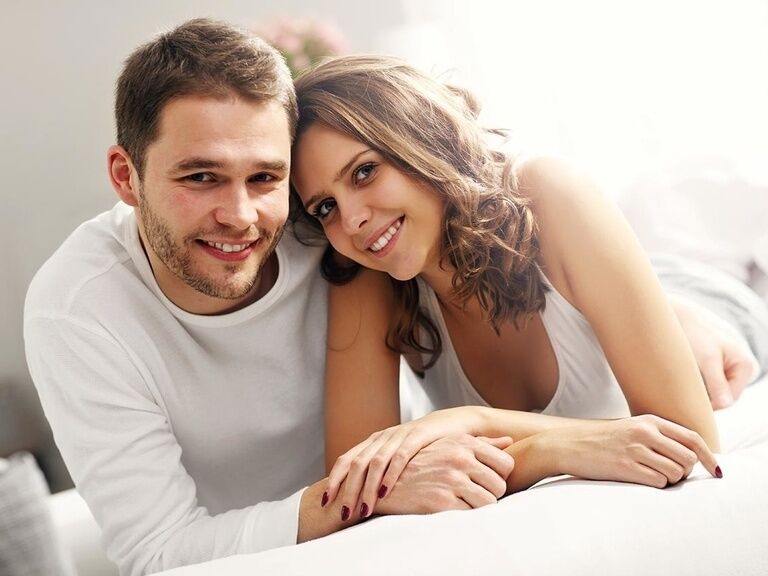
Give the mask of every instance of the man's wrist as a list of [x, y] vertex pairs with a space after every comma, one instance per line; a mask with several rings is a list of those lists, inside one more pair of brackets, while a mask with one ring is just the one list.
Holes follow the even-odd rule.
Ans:
[[333, 502], [322, 506], [328, 482], [326, 478], [308, 487], [302, 494], [299, 510], [299, 517], [296, 543], [301, 543], [334, 533], [347, 527], [356, 524], [359, 520], [359, 515], [352, 513], [346, 521], [341, 520], [342, 505], [339, 497]]

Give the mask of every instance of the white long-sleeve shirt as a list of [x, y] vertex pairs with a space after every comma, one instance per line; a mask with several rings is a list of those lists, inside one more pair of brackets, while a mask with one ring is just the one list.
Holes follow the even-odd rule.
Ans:
[[120, 567], [121, 574], [134, 576], [238, 553], [252, 552], [295, 543], [301, 488], [323, 477], [323, 384], [328, 288], [317, 272], [322, 249], [302, 246], [287, 229], [278, 247], [279, 275], [274, 287], [256, 303], [235, 312], [216, 316], [192, 315], [173, 305], [159, 289], [140, 243], [133, 209], [120, 205], [79, 227], [37, 273], [27, 293], [24, 325], [27, 360], [44, 409], [73, 480], [101, 526], [108, 556]]

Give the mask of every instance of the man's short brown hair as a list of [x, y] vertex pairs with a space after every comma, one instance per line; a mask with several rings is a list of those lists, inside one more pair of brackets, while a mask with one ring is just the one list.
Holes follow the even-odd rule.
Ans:
[[292, 139], [297, 121], [296, 99], [291, 76], [282, 56], [273, 48], [256, 36], [223, 23], [207, 19], [196, 19], [187, 22], [141, 46], [129, 56], [117, 83], [115, 112], [118, 144], [127, 151], [141, 178], [144, 172], [146, 148], [157, 138], [159, 118], [163, 107], [173, 98], [190, 95], [223, 98], [233, 95], [256, 102], [276, 100], [284, 107], [288, 116]]

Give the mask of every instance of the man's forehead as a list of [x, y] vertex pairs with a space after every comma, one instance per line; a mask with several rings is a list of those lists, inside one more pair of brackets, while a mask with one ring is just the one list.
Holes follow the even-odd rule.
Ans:
[[[158, 125], [159, 129], [174, 127], [180, 127], [213, 126], [224, 121], [223, 116], [240, 116], [243, 120], [264, 123], [278, 121], [288, 126], [288, 113], [278, 100], [271, 99], [260, 101], [241, 98], [235, 95], [220, 96], [186, 95], [173, 98], [164, 105], [158, 116]], [[202, 121], [189, 124], [190, 120]]]
[[148, 149], [148, 154], [152, 156], [152, 148], [166, 157], [163, 163], [167, 166], [175, 166], [183, 164], [195, 164], [202, 167], [206, 164], [213, 168], [215, 164], [223, 165], [234, 160], [256, 163], [287, 163], [290, 152], [290, 133], [287, 113], [277, 101], [254, 102], [236, 98], [221, 98], [194, 96], [177, 97], [166, 105], [160, 115], [157, 136]]

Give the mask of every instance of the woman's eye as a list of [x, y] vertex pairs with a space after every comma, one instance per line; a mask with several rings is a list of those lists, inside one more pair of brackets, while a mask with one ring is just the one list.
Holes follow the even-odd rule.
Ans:
[[211, 174], [207, 173], [197, 173], [186, 176], [186, 179], [194, 182], [201, 183], [205, 183], [212, 182], [213, 178]]
[[312, 215], [319, 220], [325, 219], [331, 212], [336, 205], [335, 200], [331, 199], [327, 199], [320, 202], [314, 207], [312, 211]]
[[355, 170], [353, 174], [353, 180], [356, 184], [362, 182], [371, 176], [375, 170], [376, 166], [374, 163], [367, 163], [362, 165]]

